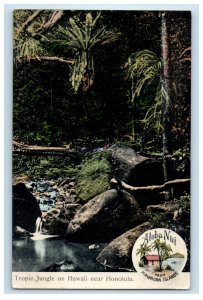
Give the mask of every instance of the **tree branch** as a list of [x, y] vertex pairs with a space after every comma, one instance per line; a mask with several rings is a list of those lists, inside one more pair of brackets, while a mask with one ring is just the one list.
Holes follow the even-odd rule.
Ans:
[[41, 153], [39, 152], [44, 153], [44, 152], [53, 153], [70, 153], [77, 154], [78, 152], [77, 150], [64, 147], [48, 147], [44, 146], [32, 145], [23, 144], [13, 140], [13, 149], [14, 153], [26, 152]]
[[34, 19], [42, 13], [42, 10], [36, 10], [33, 14], [28, 17], [27, 19], [18, 30], [18, 34], [19, 33], [27, 28]]
[[63, 10], [59, 11], [54, 11], [52, 14], [50, 19], [37, 30], [37, 33], [40, 33], [44, 32], [48, 29], [53, 27], [63, 15], [64, 14]]
[[[74, 64], [74, 60], [66, 60], [62, 58], [58, 57], [41, 56], [37, 56], [33, 57], [28, 57], [27, 56], [26, 61], [48, 61], [59, 62], [65, 64], [72, 65]], [[18, 63], [22, 63], [24, 61], [23, 57], [22, 59], [18, 59], [17, 61]]]
[[102, 42], [101, 45], [104, 45], [109, 44], [118, 40], [121, 38], [122, 34], [121, 32], [116, 32], [118, 33], [112, 33], [111, 37], [108, 39]]
[[58, 57], [57, 57], [41, 56], [40, 57], [32, 58], [30, 59], [32, 60], [47, 61], [55, 61], [66, 64], [70, 65], [71, 63], [71, 65], [74, 64], [74, 60], [66, 60], [62, 58]]
[[166, 190], [173, 188], [177, 186], [188, 184], [190, 183], [190, 179], [177, 179], [170, 181], [168, 181], [161, 185], [145, 186], [139, 187], [135, 187], [127, 184], [122, 181], [117, 181], [117, 180], [113, 178], [110, 182], [112, 186], [119, 186], [119, 187], [131, 192], [135, 192], [156, 191], [160, 192]]

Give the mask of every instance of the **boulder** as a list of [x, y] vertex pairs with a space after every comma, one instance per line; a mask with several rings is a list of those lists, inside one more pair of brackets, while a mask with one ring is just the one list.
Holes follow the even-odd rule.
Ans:
[[134, 271], [134, 267], [133, 267], [131, 255], [133, 246], [138, 237], [145, 231], [149, 229], [150, 229], [150, 222], [146, 222], [126, 232], [120, 236], [115, 239], [101, 251], [97, 259], [98, 262], [106, 267], [112, 268], [114, 270], [123, 270]]
[[140, 155], [135, 152], [132, 148], [122, 145], [113, 145], [112, 148], [112, 162], [114, 173], [114, 177], [131, 185], [136, 186], [144, 186], [163, 183], [163, 175], [162, 164], [161, 160], [148, 158]]
[[33, 236], [33, 234], [28, 231], [24, 229], [19, 226], [15, 226], [13, 232], [13, 237], [18, 238], [28, 238]]
[[19, 226], [30, 232], [35, 232], [35, 223], [37, 218], [41, 216], [41, 212], [39, 206], [39, 204], [37, 200], [33, 195], [26, 187], [24, 183], [19, 183], [13, 186], [13, 227], [18, 226]]
[[70, 260], [65, 260], [57, 263], [55, 263], [48, 267], [43, 269], [43, 270], [40, 271], [45, 272], [74, 272], [83, 271], [82, 269]]
[[43, 219], [42, 217], [43, 225], [43, 230], [47, 233], [45, 234], [58, 235], [64, 235], [67, 229], [69, 223], [77, 211], [77, 210], [81, 208], [81, 205], [77, 204], [67, 204], [61, 203], [59, 207], [59, 205], [43, 213]]
[[66, 204], [71, 203], [75, 203], [77, 198], [76, 195], [68, 195], [70, 196], [66, 196], [65, 199], [65, 203], [68, 203]]
[[126, 191], [120, 190], [111, 189], [95, 197], [79, 209], [72, 220], [70, 222], [66, 234], [66, 241], [93, 242], [108, 242], [114, 238], [118, 236], [129, 229], [143, 222], [145, 218], [142, 213], [138, 204], [134, 197]]
[[152, 205], [147, 206], [147, 211], [149, 211], [154, 214], [159, 214], [159, 215], [163, 213], [163, 214], [175, 216], [174, 215], [175, 212], [177, 214], [178, 209], [179, 211], [179, 206], [177, 202], [173, 201], [169, 201], [162, 204]]

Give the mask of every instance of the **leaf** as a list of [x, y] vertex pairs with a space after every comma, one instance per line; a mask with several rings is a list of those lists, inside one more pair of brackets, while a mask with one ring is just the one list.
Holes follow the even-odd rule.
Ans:
[[86, 50], [88, 47], [91, 36], [92, 28], [92, 16], [89, 12], [86, 16], [85, 29], [85, 34], [86, 46]]
[[92, 25], [94, 28], [96, 24], [101, 15], [101, 12], [97, 13], [97, 15], [93, 21], [92, 24]]
[[78, 38], [78, 41], [80, 41], [80, 45], [81, 43], [83, 49], [85, 49], [85, 31], [81, 28], [83, 27], [79, 27], [76, 23], [73, 18], [70, 18], [69, 21], [72, 27], [72, 32], [74, 32]]

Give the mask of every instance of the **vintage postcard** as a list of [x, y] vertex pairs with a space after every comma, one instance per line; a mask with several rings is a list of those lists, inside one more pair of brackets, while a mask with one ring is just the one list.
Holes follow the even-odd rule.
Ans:
[[21, 10], [13, 10], [13, 193], [12, 287], [20, 289], [190, 289], [190, 174], [191, 78], [191, 11], [75, 10]]

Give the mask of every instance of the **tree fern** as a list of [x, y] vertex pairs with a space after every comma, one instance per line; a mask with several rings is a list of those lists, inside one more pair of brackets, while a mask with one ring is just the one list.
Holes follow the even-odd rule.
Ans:
[[145, 127], [156, 123], [156, 127], [159, 132], [160, 126], [159, 115], [160, 109], [160, 103], [161, 85], [159, 84], [161, 75], [161, 69], [162, 65], [160, 61], [154, 52], [147, 50], [143, 50], [133, 54], [129, 57], [127, 65], [128, 67], [128, 76], [131, 80], [131, 92], [132, 114], [132, 135], [134, 140], [135, 134], [135, 123], [134, 116], [135, 98], [139, 98], [144, 88], [153, 83], [157, 83], [158, 86], [155, 99], [155, 103], [148, 109], [144, 118], [142, 121]]
[[98, 13], [94, 19], [91, 13], [87, 13], [83, 22], [76, 18], [69, 18], [69, 24], [66, 28], [58, 27], [58, 33], [61, 38], [54, 41], [61, 45], [69, 47], [72, 51], [75, 59], [72, 67], [70, 79], [73, 89], [76, 93], [80, 87], [84, 91], [88, 90], [92, 84], [94, 79], [94, 59], [93, 55], [94, 49], [98, 45], [112, 37], [112, 33], [108, 31], [105, 26], [101, 27], [97, 26], [97, 22], [101, 14], [102, 13]]
[[137, 53], [131, 55], [128, 60], [128, 76], [136, 83], [134, 84], [132, 93], [133, 95], [133, 101], [135, 96], [139, 97], [141, 92], [143, 88], [147, 83], [147, 85], [160, 78], [161, 63], [160, 61], [154, 52], [148, 50], [144, 50]]

